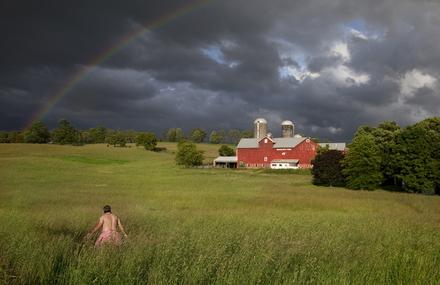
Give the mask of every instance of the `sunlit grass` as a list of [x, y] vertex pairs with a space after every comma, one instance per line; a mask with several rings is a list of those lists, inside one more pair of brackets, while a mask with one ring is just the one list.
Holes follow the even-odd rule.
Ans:
[[[440, 279], [439, 266], [440, 235], [438, 226], [440, 219], [440, 197], [380, 191], [352, 191], [342, 188], [313, 186], [309, 175], [278, 174], [255, 171], [220, 169], [184, 169], [174, 165], [174, 156], [169, 152], [158, 153], [146, 151], [142, 148], [116, 148], [99, 145], [79, 147], [48, 145], [18, 145], [0, 144], [0, 215], [2, 219], [0, 230], [0, 283], [7, 284], [437, 284]], [[83, 236], [95, 226], [105, 204], [110, 204], [123, 221], [129, 236], [120, 247], [95, 247], [92, 239], [83, 241]], [[171, 150], [176, 144], [166, 143], [167, 150]]]

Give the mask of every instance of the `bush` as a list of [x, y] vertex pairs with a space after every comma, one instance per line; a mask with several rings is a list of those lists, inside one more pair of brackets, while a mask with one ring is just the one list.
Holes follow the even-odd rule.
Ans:
[[196, 144], [190, 141], [184, 140], [183, 140], [178, 143], [177, 148], [178, 148], [175, 159], [177, 165], [192, 166], [198, 165], [202, 165], [204, 158], [205, 158], [203, 154], [206, 151], [202, 150], [198, 150]]

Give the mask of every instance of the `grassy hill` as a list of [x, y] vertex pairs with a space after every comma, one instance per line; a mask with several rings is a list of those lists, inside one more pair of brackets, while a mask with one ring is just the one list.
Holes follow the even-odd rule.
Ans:
[[[312, 186], [310, 175], [285, 175], [242, 170], [218, 169], [186, 169], [175, 166], [172, 152], [176, 150], [176, 143], [159, 143], [168, 150], [160, 153], [149, 152], [140, 147], [122, 148], [108, 147], [104, 144], [79, 147], [50, 145], [0, 144], [0, 215], [2, 219], [0, 230], [0, 283], [9, 284], [437, 284], [440, 279], [439, 267], [440, 237], [440, 197], [378, 191], [370, 192]], [[105, 204], [109, 204], [124, 223], [128, 236], [121, 247], [106, 246], [95, 247], [92, 240], [83, 240], [83, 236], [95, 226]], [[217, 157], [219, 145], [201, 144], [208, 159]]]

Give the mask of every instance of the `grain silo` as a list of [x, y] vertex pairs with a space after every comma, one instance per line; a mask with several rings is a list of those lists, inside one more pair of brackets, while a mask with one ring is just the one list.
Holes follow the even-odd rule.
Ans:
[[267, 126], [267, 121], [263, 118], [259, 118], [254, 121], [254, 138], [263, 138], [266, 136]]
[[282, 138], [293, 138], [294, 136], [294, 126], [292, 122], [288, 120], [284, 121], [283, 121], [281, 125], [281, 132]]

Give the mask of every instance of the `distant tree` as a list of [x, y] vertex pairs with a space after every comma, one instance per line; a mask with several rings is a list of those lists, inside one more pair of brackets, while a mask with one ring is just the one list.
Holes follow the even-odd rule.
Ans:
[[311, 140], [318, 144], [320, 142], [319, 138], [315, 137], [316, 138], [312, 138]]
[[241, 138], [252, 138], [254, 137], [254, 133], [250, 130], [243, 130], [241, 133]]
[[168, 130], [163, 130], [161, 133], [161, 137], [162, 141], [168, 141]]
[[301, 133], [297, 133], [296, 135], [303, 137], [305, 137], [305, 135]]
[[314, 167], [310, 170], [313, 176], [313, 184], [321, 184], [330, 185], [336, 186], [344, 184], [345, 180], [344, 176], [342, 172], [343, 167], [341, 163], [345, 156], [343, 152], [336, 150], [326, 150], [317, 154], [314, 158], [311, 163]]
[[229, 140], [227, 136], [226, 137], [226, 132], [223, 130], [218, 130], [217, 133], [220, 140], [221, 145], [222, 144], [229, 143]]
[[381, 160], [381, 154], [380, 150], [371, 134], [365, 133], [355, 137], [349, 147], [346, 155], [342, 163], [344, 168], [342, 171], [346, 178], [346, 187], [355, 190], [373, 190], [379, 187], [383, 180], [383, 176], [380, 170]]
[[202, 129], [204, 128], [196, 127], [187, 134], [189, 135], [187, 135], [190, 140], [195, 143], [199, 143], [204, 142], [205, 139], [207, 134], [206, 130]]
[[171, 128], [168, 132], [168, 140], [171, 142], [176, 142], [176, 130], [172, 128], [172, 130]]
[[4, 131], [0, 131], [0, 143], [9, 143], [8, 136], [8, 132]]
[[78, 142], [77, 140], [78, 138], [77, 133], [78, 131], [71, 126], [69, 122], [65, 119], [62, 119], [58, 121], [61, 125], [59, 128], [55, 129], [54, 134], [54, 142], [62, 145], [67, 144], [73, 144]]
[[158, 139], [156, 137], [150, 130], [149, 132], [145, 133], [146, 132], [138, 134], [135, 138], [136, 146], [140, 146], [138, 145], [145, 146], [143, 147], [147, 150], [154, 151], [156, 148]]
[[16, 131], [15, 130], [8, 133], [8, 141], [11, 143], [23, 143], [23, 136], [22, 132]]
[[120, 145], [121, 147], [125, 147], [126, 143], [124, 134], [122, 133], [119, 133], [115, 134], [107, 136], [106, 140], [106, 144], [107, 143], [116, 147], [116, 145]]
[[[331, 143], [331, 141], [327, 139], [325, 139], [324, 138], [323, 143]], [[303, 134], [303, 136], [304, 136], [304, 135]]]
[[132, 129], [128, 129], [123, 131], [125, 138], [126, 142], [129, 143], [133, 143], [135, 142], [135, 138], [139, 133], [135, 131]]
[[329, 150], [329, 144], [327, 144], [323, 147], [321, 146], [317, 146], [319, 147], [316, 149], [316, 151], [318, 154], [325, 151]]
[[433, 186], [440, 186], [440, 135], [427, 124], [419, 123], [405, 128], [396, 135], [396, 143], [392, 152], [392, 159], [391, 163], [395, 169], [396, 177], [401, 179], [405, 184], [405, 190], [412, 192], [430, 192], [434, 191]]
[[239, 131], [235, 129], [231, 129], [228, 133], [229, 136], [231, 140], [231, 143], [235, 144], [233, 145], [238, 145], [238, 144], [240, 140], [240, 133]]
[[107, 129], [103, 126], [99, 126], [98, 128], [91, 128], [89, 129], [90, 139], [91, 143], [104, 143], [106, 138]]
[[203, 152], [204, 154], [204, 150], [198, 150], [196, 144], [193, 142], [187, 140], [183, 140], [178, 143], [177, 148], [177, 152], [175, 158], [176, 164], [179, 165], [189, 166], [202, 165], [203, 163], [204, 157]]
[[175, 141], [178, 142], [179, 142], [184, 139], [184, 135], [182, 130], [181, 128], [177, 128], [176, 130], [175, 137]]
[[218, 136], [217, 131], [212, 131], [210, 135], [210, 140], [208, 141], [212, 144], [219, 144], [220, 142], [220, 138]]
[[235, 156], [236, 154], [235, 150], [232, 148], [226, 145], [222, 145], [219, 150], [219, 156]]
[[50, 135], [44, 123], [40, 122], [41, 121], [36, 121], [25, 131], [23, 135], [24, 141], [26, 143], [36, 143], [40, 144], [49, 142], [50, 138]]
[[79, 130], [79, 132], [81, 139], [80, 138], [81, 143], [86, 144], [90, 144], [94, 143], [91, 136], [90, 130]]
[[117, 132], [110, 128], [107, 128], [106, 130], [105, 141], [103, 142], [108, 143], [107, 141], [113, 137]]

